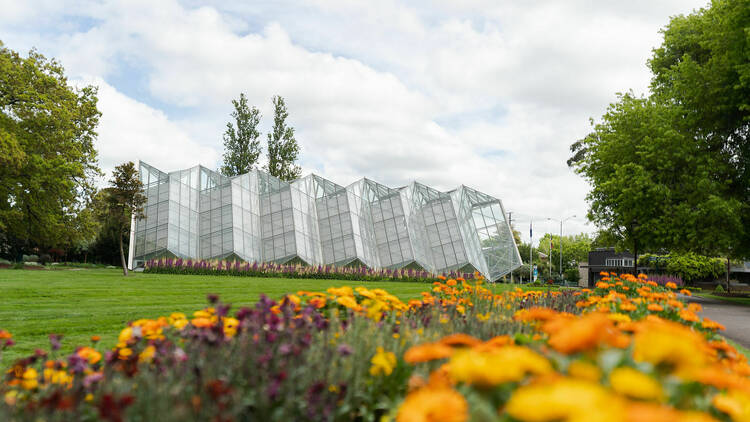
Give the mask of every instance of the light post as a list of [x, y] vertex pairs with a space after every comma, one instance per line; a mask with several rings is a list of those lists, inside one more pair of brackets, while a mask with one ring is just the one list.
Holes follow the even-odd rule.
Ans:
[[[553, 218], [546, 218], [549, 220], [556, 221], [560, 223], [560, 237], [559, 241], [560, 245], [560, 254], [559, 275], [562, 280], [562, 264], [563, 242], [563, 223], [568, 220], [576, 217], [576, 214], [571, 216], [560, 220]], [[551, 252], [552, 252], [550, 247], [550, 267], [551, 265]]]

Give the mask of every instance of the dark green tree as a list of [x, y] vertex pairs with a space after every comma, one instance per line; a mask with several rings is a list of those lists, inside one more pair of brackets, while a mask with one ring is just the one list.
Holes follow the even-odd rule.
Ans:
[[[722, 251], [730, 256], [750, 258], [750, 171], [750, 0], [713, 0], [710, 6], [689, 15], [674, 17], [663, 31], [664, 41], [654, 52], [649, 64], [653, 77], [651, 87], [655, 97], [668, 104], [679, 105], [683, 112], [681, 116], [684, 126], [688, 128], [697, 147], [697, 153], [718, 157], [710, 171], [710, 177], [723, 185], [722, 197], [732, 198], [742, 204], [738, 214], [742, 221], [728, 248]], [[725, 230], [732, 230], [737, 226], [730, 224]], [[705, 255], [705, 251], [694, 251]]]
[[287, 125], [286, 120], [288, 116], [288, 112], [283, 97], [279, 96], [273, 97], [274, 113], [274, 124], [271, 131], [268, 135], [267, 155], [268, 157], [267, 169], [270, 174], [277, 177], [282, 180], [290, 181], [300, 177], [301, 173], [301, 168], [295, 163], [298, 159], [300, 150], [297, 142], [294, 136], [294, 128]]
[[235, 110], [230, 114], [235, 122], [228, 122], [226, 130], [223, 136], [225, 151], [223, 155], [224, 161], [220, 171], [227, 176], [233, 176], [247, 173], [256, 165], [261, 152], [261, 148], [259, 139], [260, 133], [257, 129], [261, 115], [256, 107], [249, 108], [245, 94], [241, 93], [239, 100], [231, 100]]
[[117, 227], [118, 231], [118, 240], [120, 253], [120, 257], [124, 275], [128, 276], [128, 271], [124, 253], [123, 238], [129, 235], [132, 218], [140, 219], [144, 217], [143, 208], [146, 201], [146, 197], [143, 192], [143, 185], [133, 162], [127, 162], [116, 167], [113, 172], [113, 176], [110, 182], [108, 201], [108, 212], [111, 223]]
[[592, 188], [588, 196], [590, 207], [588, 217], [602, 229], [612, 234], [620, 242], [617, 246], [631, 250], [637, 258], [640, 251], [657, 249], [688, 250], [709, 255], [729, 249], [736, 238], [735, 234], [742, 229], [740, 216], [743, 205], [729, 193], [726, 184], [716, 177], [715, 170], [724, 166], [723, 155], [704, 153], [690, 128], [684, 127], [684, 110], [677, 104], [667, 103], [655, 98], [644, 98], [625, 93], [614, 103], [589, 135], [571, 147], [574, 154], [569, 163], [591, 183]]
[[100, 115], [97, 106], [97, 88], [92, 86], [74, 88], [69, 85], [62, 66], [53, 59], [47, 59], [33, 49], [25, 58], [0, 43], [0, 230], [4, 232], [12, 250], [11, 255], [18, 256], [23, 250], [72, 247], [82, 238], [89, 237], [87, 215], [81, 212], [94, 191], [92, 179], [99, 174], [93, 142], [97, 135], [96, 130]]
[[573, 154], [569, 162], [592, 183], [590, 218], [618, 239], [622, 246], [697, 253], [704, 255], [725, 254], [730, 257], [748, 257], [750, 253], [750, 170], [750, 0], [714, 0], [711, 5], [686, 16], [673, 17], [663, 31], [663, 42], [653, 53], [649, 66], [653, 74], [650, 98], [635, 98], [630, 94], [623, 96], [611, 107], [591, 134], [571, 147]]

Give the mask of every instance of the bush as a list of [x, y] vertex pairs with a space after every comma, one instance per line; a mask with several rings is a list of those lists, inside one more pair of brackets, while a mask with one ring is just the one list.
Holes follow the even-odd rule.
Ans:
[[23, 255], [22, 258], [22, 262], [37, 262], [39, 261], [39, 257], [36, 255], [31, 254], [33, 255]]
[[45, 253], [40, 255], [39, 258], [38, 262], [43, 265], [45, 265], [50, 262], [51, 262], [52, 259], [50, 255]]
[[565, 269], [564, 276], [565, 280], [574, 285], [578, 284], [580, 280], [580, 274], [577, 268], [570, 268], [566, 270]]
[[718, 284], [714, 291], [716, 293], [724, 293], [726, 292], [722, 284]]
[[649, 266], [680, 277], [683, 281], [690, 282], [703, 279], [715, 279], [726, 273], [726, 260], [722, 258], [714, 258], [692, 253], [681, 254], [673, 253], [668, 255], [656, 255], [648, 254], [642, 255], [639, 259], [639, 265]]

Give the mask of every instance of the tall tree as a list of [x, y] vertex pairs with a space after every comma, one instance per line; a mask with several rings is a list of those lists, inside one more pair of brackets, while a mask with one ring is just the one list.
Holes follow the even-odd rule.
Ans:
[[25, 58], [0, 43], [0, 230], [4, 231], [15, 255], [32, 248], [69, 247], [80, 237], [79, 229], [87, 224], [78, 220], [87, 216], [80, 214], [93, 191], [93, 178], [100, 174], [96, 161], [96, 152], [93, 144], [100, 115], [97, 109], [97, 88], [92, 86], [74, 88], [69, 85], [62, 66], [53, 59], [47, 59], [33, 49]]
[[620, 96], [586, 138], [573, 144], [569, 164], [591, 182], [589, 217], [605, 231], [615, 235], [626, 246], [698, 253], [704, 255], [750, 256], [750, 96], [750, 0], [713, 0], [709, 6], [686, 16], [674, 16], [663, 31], [663, 42], [654, 52], [648, 64], [652, 72], [651, 95], [647, 98], [636, 98], [630, 94]]
[[736, 232], [742, 230], [740, 214], [743, 205], [728, 194], [724, 183], [714, 177], [713, 170], [722, 166], [722, 156], [702, 153], [690, 130], [682, 126], [684, 113], [679, 105], [666, 103], [653, 99], [624, 94], [619, 96], [619, 101], [611, 105], [599, 124], [594, 125], [592, 133], [572, 146], [574, 156], [568, 162], [591, 183], [592, 188], [587, 197], [590, 203], [589, 218], [602, 229], [614, 234], [620, 242], [620, 246], [631, 250], [637, 258], [639, 252], [650, 249], [690, 250], [708, 255], [727, 250], [731, 246]]
[[286, 120], [288, 116], [288, 112], [283, 97], [279, 96], [273, 97], [274, 113], [274, 124], [272, 130], [268, 135], [267, 153], [268, 157], [267, 169], [270, 174], [284, 180], [289, 181], [300, 177], [301, 173], [301, 169], [296, 163], [300, 150], [294, 135], [294, 128], [287, 125]]
[[723, 252], [740, 257], [750, 257], [750, 13], [750, 0], [713, 0], [709, 6], [689, 15], [674, 17], [662, 32], [664, 37], [662, 45], [656, 49], [648, 63], [653, 74], [651, 88], [655, 97], [666, 103], [680, 106], [683, 111], [681, 118], [698, 147], [697, 153], [720, 157], [710, 170], [711, 177], [725, 185], [725, 195], [744, 204], [739, 213], [744, 230], [737, 231], [730, 248]]
[[128, 276], [128, 271], [124, 253], [123, 241], [123, 237], [129, 235], [132, 217], [139, 219], [144, 217], [143, 207], [146, 202], [146, 197], [143, 192], [143, 185], [133, 162], [127, 162], [116, 167], [113, 172], [113, 177], [110, 181], [108, 204], [109, 217], [118, 230], [118, 240], [122, 267], [124, 275]]
[[239, 100], [232, 100], [234, 110], [231, 114], [235, 124], [228, 122], [226, 130], [223, 136], [225, 151], [223, 157], [224, 161], [220, 172], [227, 176], [233, 176], [248, 173], [256, 164], [261, 152], [261, 148], [259, 139], [260, 133], [257, 129], [261, 116], [259, 110], [255, 107], [249, 108], [245, 94], [241, 93]]

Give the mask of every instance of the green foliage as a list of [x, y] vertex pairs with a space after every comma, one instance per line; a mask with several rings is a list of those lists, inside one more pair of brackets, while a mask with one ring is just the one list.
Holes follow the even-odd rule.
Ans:
[[[587, 233], [580, 233], [582, 234], [562, 236], [562, 253], [563, 273], [572, 268], [577, 270], [577, 266], [579, 262], [586, 262], [588, 259], [588, 254], [592, 248], [591, 246], [593, 241]], [[539, 241], [539, 251], [551, 257], [551, 263], [553, 267], [553, 271], [559, 272], [560, 252], [560, 236], [547, 233]], [[550, 254], [550, 239], [552, 243], [552, 250]]]
[[118, 237], [121, 261], [124, 274], [128, 275], [124, 252], [123, 237], [127, 236], [129, 232], [132, 217], [139, 219], [143, 218], [143, 208], [146, 202], [146, 197], [143, 193], [143, 186], [133, 162], [128, 162], [115, 167], [110, 184], [109, 194], [107, 198], [107, 205], [109, 218], [111, 222], [118, 230]]
[[716, 293], [724, 293], [726, 292], [722, 284], [718, 284], [714, 291]]
[[570, 268], [566, 270], [565, 269], [564, 276], [565, 280], [568, 282], [572, 284], [577, 285], [581, 277], [579, 272], [577, 268]]
[[261, 148], [259, 139], [260, 133], [257, 129], [261, 116], [259, 110], [255, 107], [249, 108], [245, 94], [241, 92], [239, 100], [232, 100], [234, 111], [230, 114], [234, 120], [234, 126], [231, 121], [227, 123], [227, 128], [223, 136], [225, 151], [223, 156], [224, 162], [220, 172], [227, 176], [233, 176], [247, 173], [256, 165], [261, 152]]
[[282, 180], [290, 181], [300, 177], [301, 173], [301, 168], [295, 163], [298, 159], [300, 150], [294, 135], [294, 128], [287, 125], [286, 120], [288, 116], [288, 112], [283, 97], [279, 96], [273, 97], [274, 113], [274, 124], [271, 132], [267, 134], [268, 141], [267, 150], [268, 162], [266, 168], [270, 174], [277, 177]]
[[639, 265], [648, 266], [663, 270], [670, 274], [680, 276], [683, 280], [688, 282], [705, 279], [715, 279], [726, 274], [726, 260], [722, 258], [713, 258], [693, 253], [674, 253], [669, 255], [656, 255], [648, 254], [642, 255], [639, 259]]
[[674, 17], [663, 32], [664, 40], [649, 62], [653, 75], [651, 97], [635, 97], [632, 93], [621, 95], [587, 137], [573, 144], [570, 164], [592, 184], [589, 218], [620, 241], [618, 246], [630, 249], [666, 249], [712, 255], [728, 252], [737, 256], [750, 252], [750, 235], [745, 229], [750, 221], [750, 199], [749, 132], [750, 64], [748, 60], [750, 13], [747, 0], [721, 0], [691, 15]]
[[82, 238], [91, 237], [89, 216], [81, 212], [93, 191], [92, 180], [99, 172], [96, 162], [96, 152], [93, 144], [100, 115], [97, 109], [97, 88], [92, 86], [77, 88], [69, 86], [62, 66], [53, 59], [48, 59], [32, 49], [26, 58], [7, 48], [0, 41], [0, 152], [0, 230], [4, 231], [13, 256], [18, 257], [22, 251], [34, 248], [70, 247]]

